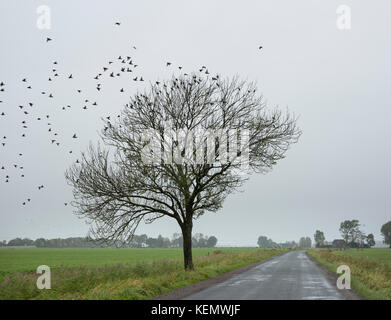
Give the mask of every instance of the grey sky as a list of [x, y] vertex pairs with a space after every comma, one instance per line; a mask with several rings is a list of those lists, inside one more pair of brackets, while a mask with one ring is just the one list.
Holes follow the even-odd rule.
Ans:
[[[89, 228], [72, 214], [72, 208], [63, 204], [71, 200], [71, 189], [65, 184], [64, 171], [92, 141], [97, 141], [96, 132], [103, 126], [100, 117], [117, 114], [130, 94], [142, 89], [149, 81], [166, 78], [180, 65], [189, 73], [206, 64], [210, 72], [228, 76], [237, 74], [243, 78], [257, 81], [259, 88], [271, 107], [278, 105], [300, 115], [299, 125], [303, 131], [301, 139], [270, 174], [252, 176], [241, 193], [230, 196], [219, 213], [207, 214], [195, 223], [194, 231], [217, 236], [220, 245], [255, 245], [258, 235], [266, 235], [276, 241], [297, 240], [302, 236], [313, 236], [315, 229], [323, 230], [328, 240], [339, 237], [338, 227], [341, 220], [357, 218], [365, 225], [363, 229], [380, 240], [380, 225], [391, 219], [390, 168], [391, 113], [389, 95], [391, 71], [390, 65], [391, 47], [389, 34], [391, 5], [389, 1], [336, 1], [332, 0], [240, 1], [31, 1], [1, 0], [0, 5], [0, 81], [6, 82], [6, 91], [0, 94], [0, 112], [6, 111], [7, 117], [0, 117], [0, 138], [7, 136], [6, 147], [0, 146], [0, 166], [5, 165], [11, 178], [8, 184], [4, 183], [6, 172], [0, 172], [0, 240], [18, 236], [34, 238], [84, 236]], [[139, 67], [135, 75], [142, 75], [147, 81], [141, 84], [128, 80], [102, 81], [103, 90], [98, 95], [93, 78], [109, 60], [115, 60], [118, 55], [131, 55]], [[174, 221], [162, 220], [151, 225], [141, 226], [137, 233], [170, 236], [179, 229]], [[336, 28], [336, 8], [343, 3], [352, 8], [352, 29], [341, 31]], [[37, 7], [44, 4], [52, 9], [52, 30], [41, 30], [36, 27]], [[51, 145], [47, 122], [51, 122], [61, 146]], [[59, 78], [49, 84], [53, 60], [58, 62]], [[34, 101], [29, 117], [23, 117], [18, 107]], [[98, 102], [99, 107], [82, 110], [84, 98]], [[20, 178], [21, 170], [13, 168], [14, 163], [24, 167], [25, 178]], [[21, 80], [26, 77], [33, 88], [29, 91]], [[53, 93], [53, 99], [40, 94], [41, 90]], [[34, 119], [50, 114], [50, 119], [39, 122]], [[21, 129], [24, 118], [28, 121], [29, 129]], [[174, 68], [165, 68], [166, 61], [172, 61]], [[62, 106], [72, 105], [72, 110], [61, 111]], [[121, 87], [125, 87], [126, 95], [118, 94]], [[28, 198], [33, 200], [26, 206], [21, 205]], [[46, 36], [53, 38], [53, 42], [45, 43]], [[114, 21], [121, 21], [121, 27], [114, 26]], [[75, 91], [79, 87], [84, 91], [80, 95]], [[36, 187], [42, 184], [46, 187], [40, 191]], [[80, 139], [71, 139], [74, 132]], [[73, 81], [66, 77], [72, 72]], [[25, 130], [27, 138], [20, 137]]]

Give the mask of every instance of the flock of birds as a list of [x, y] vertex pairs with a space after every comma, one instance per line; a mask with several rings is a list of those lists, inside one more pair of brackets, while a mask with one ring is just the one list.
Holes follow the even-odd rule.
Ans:
[[[145, 82], [144, 77], [134, 72], [138, 66], [130, 54], [125, 55], [120, 55], [103, 66], [100, 71], [93, 78], [96, 82], [95, 88], [98, 93], [102, 91], [103, 87], [101, 79], [105, 77], [109, 79], [119, 77], [128, 74], [133, 82]], [[49, 114], [33, 117], [36, 106], [33, 101], [26, 101], [25, 104], [17, 106], [22, 114], [24, 118], [21, 124], [23, 129], [28, 129], [28, 125], [35, 121], [41, 122], [47, 121], [47, 129], [51, 136], [49, 142], [53, 145], [60, 146], [61, 143], [59, 139], [58, 132], [55, 132], [51, 122], [52, 116]], [[19, 170], [21, 179], [25, 177], [23, 172], [24, 167], [17, 164], [8, 165], [0, 163], [0, 182], [9, 183], [13, 177], [19, 174], [11, 174], [11, 169], [15, 170]], [[58, 72], [59, 61], [53, 61], [52, 65], [51, 76], [49, 76], [47, 81], [52, 82], [62, 77], [71, 82], [75, 77], [72, 73], [66, 73], [62, 75]], [[7, 86], [5, 82], [1, 80], [0, 84], [0, 130], [2, 126], [1, 121], [7, 121], [7, 110], [3, 107], [5, 104], [3, 98], [7, 91]], [[81, 109], [86, 110], [90, 107], [98, 107], [97, 101], [92, 101], [88, 98], [83, 98], [84, 103]], [[1, 136], [0, 154], [7, 151], [7, 135]], [[22, 78], [21, 81], [25, 86], [26, 90], [33, 90], [33, 84], [29, 82], [28, 78]], [[41, 90], [40, 95], [49, 97], [47, 99], [55, 99], [55, 94], [46, 90]], [[206, 75], [210, 74], [205, 65], [198, 70]], [[110, 116], [107, 116], [104, 130], [107, 130], [111, 120]], [[60, 108], [64, 111], [73, 108], [73, 105], [67, 105]], [[27, 198], [20, 203], [25, 206], [33, 199]], [[44, 184], [40, 184], [36, 187], [39, 191], [45, 189]], [[83, 90], [79, 87], [74, 94], [83, 94]], [[77, 133], [74, 133], [70, 139], [78, 139]], [[47, 37], [46, 43], [52, 42], [53, 38]], [[172, 62], [166, 62], [166, 67], [172, 67]], [[122, 87], [118, 91], [123, 94], [126, 90]], [[22, 133], [21, 138], [25, 138], [28, 133]], [[114, 26], [120, 26], [121, 22], [115, 22]], [[119, 68], [115, 71], [113, 67], [119, 64]], [[18, 153], [18, 157], [22, 157], [24, 153]], [[137, 50], [136, 46], [132, 46], [132, 50]], [[178, 66], [178, 70], [182, 71], [182, 66]], [[216, 75], [213, 80], [219, 79]], [[68, 202], [63, 202], [66, 207]], [[155, 84], [160, 85], [159, 80]], [[72, 150], [67, 151], [72, 154]], [[76, 163], [80, 163], [77, 158]], [[259, 50], [263, 48], [260, 45]], [[183, 75], [188, 76], [185, 72]], [[2, 157], [0, 155], [0, 162]]]

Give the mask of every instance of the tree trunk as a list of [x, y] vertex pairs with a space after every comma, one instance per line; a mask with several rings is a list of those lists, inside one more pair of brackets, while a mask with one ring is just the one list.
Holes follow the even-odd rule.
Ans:
[[186, 224], [182, 226], [183, 244], [184, 262], [184, 266], [185, 270], [192, 270], [194, 269], [192, 257], [192, 224]]

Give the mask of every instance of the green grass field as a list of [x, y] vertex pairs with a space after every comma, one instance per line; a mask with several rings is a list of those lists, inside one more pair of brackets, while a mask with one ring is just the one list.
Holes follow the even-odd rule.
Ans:
[[[284, 250], [263, 250], [255, 248], [223, 248], [213, 249], [209, 248], [194, 249], [193, 253], [195, 270], [187, 273], [183, 269], [183, 257], [181, 249], [86, 249], [2, 248], [0, 252], [0, 299], [148, 299], [192, 283], [210, 278], [260, 260], [265, 259], [284, 252]], [[51, 268], [52, 282], [52, 290], [38, 290], [36, 286], [36, 268], [40, 265], [47, 265]]]
[[[150, 248], [137, 249], [133, 248], [129, 249], [125, 248], [72, 248], [68, 249], [36, 248], [0, 248], [0, 276], [6, 273], [35, 271], [39, 265], [47, 265], [52, 268], [61, 266], [66, 267], [84, 266], [89, 267], [102, 267], [121, 263], [124, 264], [131, 264], [165, 258], [168, 259], [183, 258], [182, 249]], [[196, 248], [192, 250], [194, 257], [205, 255], [217, 249], [209, 248]], [[256, 250], [256, 248], [222, 248], [222, 252], [250, 252]]]
[[353, 257], [371, 259], [375, 260], [381, 263], [391, 264], [391, 249], [387, 248], [373, 248], [369, 249], [364, 249], [362, 250], [352, 249], [341, 251], [334, 251], [337, 253], [343, 255], [348, 255]]
[[327, 267], [331, 271], [336, 273], [337, 267], [341, 265], [348, 265], [351, 271], [351, 280], [352, 288], [366, 298], [380, 300], [384, 299], [391, 300], [391, 249], [387, 248], [374, 248], [359, 250], [355, 249], [343, 250], [329, 250], [325, 249], [311, 250], [307, 250], [307, 253], [319, 262]]

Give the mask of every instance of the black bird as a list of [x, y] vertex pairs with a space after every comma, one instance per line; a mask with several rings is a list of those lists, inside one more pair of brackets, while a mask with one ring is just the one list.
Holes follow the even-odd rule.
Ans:
[[72, 138], [76, 139], [77, 137], [77, 135], [75, 133]]
[[52, 39], [48, 37], [46, 38], [46, 42], [52, 41]]
[[68, 78], [68, 79], [72, 79], [73, 77], [71, 73]]
[[121, 23], [120, 22], [116, 22], [115, 25], [120, 26]]
[[258, 49], [260, 50], [264, 47], [261, 46], [260, 45]]
[[27, 81], [25, 77], [23, 80], [22, 78], [22, 82], [26, 82]]

